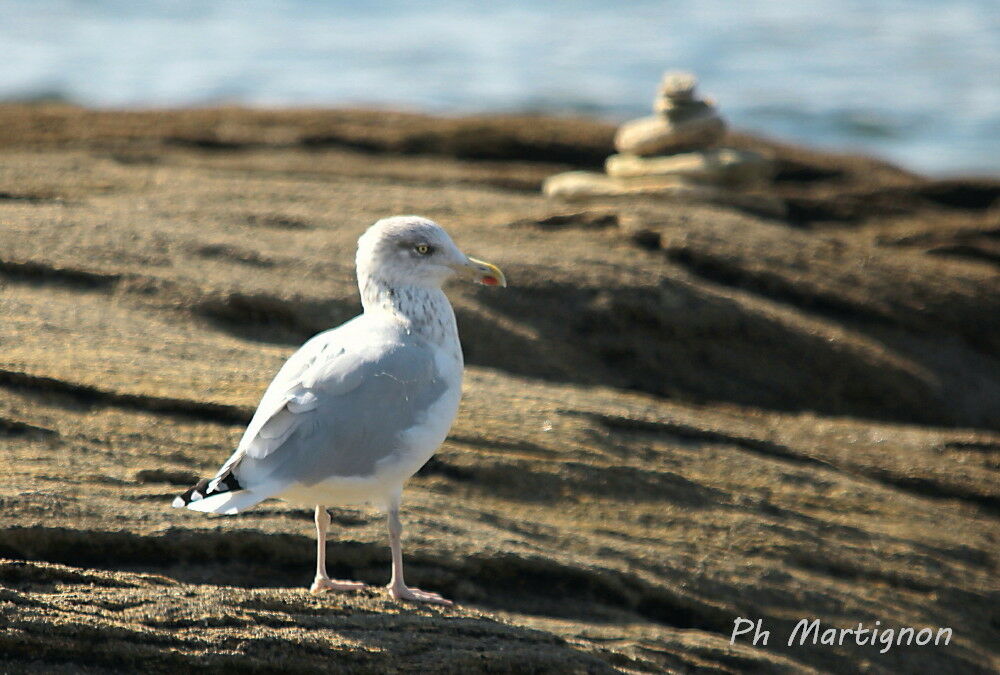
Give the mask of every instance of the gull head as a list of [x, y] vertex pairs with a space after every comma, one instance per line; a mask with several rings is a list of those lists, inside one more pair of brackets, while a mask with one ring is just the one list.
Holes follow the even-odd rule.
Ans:
[[506, 280], [501, 270], [492, 264], [467, 256], [458, 248], [444, 229], [431, 220], [417, 216], [396, 216], [380, 220], [370, 227], [359, 239], [356, 261], [359, 282], [363, 287], [366, 280], [373, 279], [393, 287], [412, 286], [439, 288], [451, 277], [456, 276], [486, 285], [506, 286]]

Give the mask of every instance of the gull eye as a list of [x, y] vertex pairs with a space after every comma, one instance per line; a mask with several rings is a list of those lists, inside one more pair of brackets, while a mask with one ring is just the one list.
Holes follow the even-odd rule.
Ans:
[[415, 246], [415, 250], [418, 254], [423, 255], [428, 255], [433, 251], [432, 247], [426, 244], [419, 244]]

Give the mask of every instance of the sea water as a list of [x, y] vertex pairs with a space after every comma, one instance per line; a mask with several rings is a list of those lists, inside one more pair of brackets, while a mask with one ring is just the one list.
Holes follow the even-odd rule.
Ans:
[[713, 97], [734, 127], [839, 150], [871, 152], [925, 173], [994, 173], [1000, 170], [1000, 4], [995, 0], [739, 0], [488, 2], [372, 0], [0, 0], [0, 100], [60, 99], [100, 107], [169, 107], [234, 103], [261, 106], [381, 106], [450, 114], [477, 112], [535, 112], [587, 115], [618, 121], [649, 113], [659, 77], [665, 69], [687, 68], [700, 75], [702, 92]]

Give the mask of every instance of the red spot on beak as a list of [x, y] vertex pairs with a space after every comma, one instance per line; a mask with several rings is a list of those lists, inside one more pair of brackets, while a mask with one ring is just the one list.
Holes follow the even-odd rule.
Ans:
[[481, 284], [489, 286], [495, 286], [499, 284], [499, 281], [495, 277], [491, 276], [484, 276], [481, 280]]

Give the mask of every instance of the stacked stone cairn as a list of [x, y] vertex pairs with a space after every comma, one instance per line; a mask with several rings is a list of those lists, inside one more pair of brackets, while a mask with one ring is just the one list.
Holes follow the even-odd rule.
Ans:
[[606, 158], [605, 173], [577, 171], [550, 176], [543, 184], [543, 192], [550, 197], [574, 200], [600, 197], [638, 195], [662, 195], [721, 201], [736, 188], [744, 188], [765, 183], [772, 176], [772, 163], [760, 153], [716, 147], [725, 134], [726, 124], [711, 101], [696, 96], [697, 79], [689, 72], [669, 72], [663, 77], [654, 106], [655, 115], [629, 121], [619, 127], [613, 142], [618, 153]]

